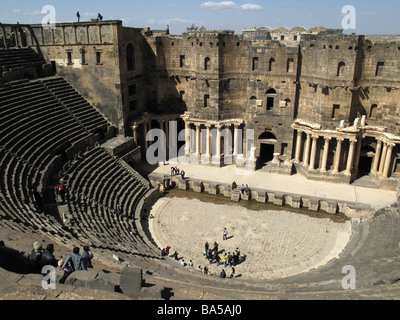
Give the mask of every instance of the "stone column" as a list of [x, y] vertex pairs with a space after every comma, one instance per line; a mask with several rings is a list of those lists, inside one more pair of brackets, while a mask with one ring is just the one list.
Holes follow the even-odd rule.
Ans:
[[216, 147], [216, 153], [214, 157], [216, 163], [214, 164], [220, 164], [221, 154], [221, 132], [222, 126], [220, 125], [218, 125], [216, 126], [217, 130]]
[[388, 146], [386, 142], [382, 142], [384, 143], [383, 148], [381, 159], [380, 163], [379, 170], [378, 174], [381, 175], [383, 174], [384, 168], [386, 162], [386, 158], [387, 154]]
[[372, 172], [376, 174], [377, 174], [378, 170], [379, 162], [381, 154], [382, 148], [382, 141], [380, 140], [378, 140], [377, 147], [375, 153], [374, 162]]
[[138, 144], [138, 138], [137, 133], [138, 135], [137, 131], [138, 127], [139, 126], [136, 125], [132, 126], [133, 136], [134, 141], [137, 146]]
[[302, 140], [302, 131], [298, 130], [297, 131], [297, 137], [296, 148], [295, 161], [296, 163], [300, 163], [301, 162], [300, 158], [301, 154]]
[[20, 39], [19, 40], [20, 33], [19, 35], [18, 27], [14, 27], [12, 28], [15, 35], [15, 39], [16, 45], [17, 48], [21, 48]]
[[305, 133], [307, 134], [307, 138], [303, 160], [304, 166], [308, 166], [310, 157], [310, 153], [311, 139], [311, 134], [309, 133]]
[[236, 158], [238, 154], [239, 142], [239, 124], [234, 124], [234, 147], [233, 156]]
[[4, 48], [8, 49], [6, 48], [8, 48], [6, 40], [6, 35], [5, 28], [1, 26], [0, 27], [1, 31], [2, 29], [3, 36], [3, 40]]
[[196, 154], [199, 158], [201, 155], [201, 139], [200, 128], [200, 124], [195, 124], [196, 128]]
[[216, 146], [217, 158], [220, 158], [221, 154], [221, 131], [222, 127], [223, 126], [219, 125], [217, 127], [217, 137]]
[[148, 143], [146, 137], [147, 137], [148, 127], [147, 129], [148, 121], [144, 121], [143, 123], [144, 137], [144, 150], [147, 151], [148, 147]]
[[354, 162], [355, 149], [357, 141], [355, 138], [354, 140], [350, 140], [350, 147], [348, 156], [346, 169], [345, 174], [347, 175], [351, 175], [352, 171], [352, 169]]
[[392, 152], [395, 145], [395, 144], [390, 143], [389, 145], [388, 143], [388, 148], [386, 158], [383, 174], [384, 179], [389, 177], [389, 172], [391, 167], [392, 159]]
[[340, 169], [341, 152], [342, 148], [342, 142], [345, 140], [342, 138], [337, 138], [337, 146], [335, 155], [334, 168], [333, 173], [338, 174]]
[[190, 156], [190, 123], [187, 121], [185, 121], [185, 152], [186, 156]]
[[310, 162], [309, 170], [315, 170], [315, 165], [317, 149], [317, 142], [319, 137], [314, 135], [312, 137], [313, 142], [312, 143], [311, 159]]
[[166, 121], [165, 131], [166, 141], [166, 149], [168, 155], [169, 149], [169, 122], [171, 121], [167, 120]]
[[359, 164], [361, 153], [362, 141], [362, 137], [360, 136], [358, 140], [356, 152], [355, 158], [354, 169], [358, 171]]
[[210, 132], [211, 126], [210, 124], [206, 124], [206, 131], [207, 129], [206, 136], [206, 157], [209, 158], [210, 156]]
[[329, 151], [329, 145], [331, 138], [332, 137], [324, 137], [325, 141], [324, 147], [324, 151], [323, 155], [321, 171], [323, 173], [324, 173], [328, 170], [326, 170], [328, 157]]

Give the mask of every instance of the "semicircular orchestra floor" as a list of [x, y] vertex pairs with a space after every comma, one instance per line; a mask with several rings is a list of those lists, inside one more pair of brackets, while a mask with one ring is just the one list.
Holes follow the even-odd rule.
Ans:
[[[195, 271], [198, 266], [203, 267], [208, 266], [210, 274], [219, 274], [224, 267], [223, 265], [210, 264], [203, 254], [205, 243], [209, 242], [211, 249], [215, 241], [219, 244], [220, 255], [240, 249], [241, 255], [245, 260], [235, 266], [235, 275], [245, 279], [273, 279], [285, 277], [301, 273], [325, 264], [340, 254], [349, 242], [351, 235], [351, 225], [349, 221], [342, 223], [337, 223], [327, 218], [315, 218], [296, 213], [284, 211], [254, 211], [241, 207], [208, 203], [199, 200], [173, 197], [159, 199], [151, 211], [152, 217], [149, 221], [150, 230], [155, 241], [160, 248], [171, 247], [170, 255], [177, 250], [179, 257], [187, 263], [192, 260]], [[228, 229], [228, 240], [223, 240], [223, 228]], [[232, 273], [229, 266], [224, 269], [228, 276]]]

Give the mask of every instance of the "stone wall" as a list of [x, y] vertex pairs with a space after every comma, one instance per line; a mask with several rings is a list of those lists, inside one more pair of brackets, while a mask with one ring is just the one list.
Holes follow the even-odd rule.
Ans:
[[122, 102], [120, 69], [119, 34], [123, 23], [116, 21], [98, 23], [94, 22], [57, 24], [55, 29], [44, 29], [40, 24], [32, 26], [46, 61], [52, 64], [58, 75], [63, 77], [98, 110], [103, 114], [112, 125], [119, 129], [120, 133], [124, 133]]

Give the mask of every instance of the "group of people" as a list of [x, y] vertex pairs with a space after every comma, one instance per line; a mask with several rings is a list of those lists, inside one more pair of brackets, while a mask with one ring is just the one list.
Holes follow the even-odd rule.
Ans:
[[[242, 184], [240, 190], [242, 194], [244, 194], [249, 195], [250, 189], [248, 185], [246, 184], [247, 185]], [[232, 184], [232, 190], [237, 189], [239, 187], [235, 181], [233, 181]]]
[[[103, 16], [99, 13], [98, 12], [98, 17], [97, 17], [99, 21], [102, 21], [103, 20]], [[81, 19], [80, 13], [81, 12], [77, 11], [76, 15], [78, 19], [78, 22], [80, 22], [80, 17]]]
[[[219, 251], [219, 245], [215, 240], [212, 249], [207, 241], [205, 244], [203, 254], [209, 262], [209, 264], [216, 263], [217, 267], [218, 266], [223, 264], [224, 268], [219, 275], [222, 278], [228, 278], [225, 270], [228, 266], [232, 269], [229, 278], [233, 278], [235, 275], [235, 266], [239, 264], [246, 258], [241, 256], [238, 246], [234, 252], [225, 252], [221, 258], [219, 254], [226, 250]], [[184, 267], [188, 266], [193, 267], [193, 263], [191, 259], [187, 264], [184, 259], [180, 258], [177, 251], [170, 255], [170, 251], [171, 247], [167, 246], [161, 250], [161, 257], [168, 256], [175, 259], [176, 261], [180, 261], [180, 265]], [[197, 270], [205, 274], [209, 274], [209, 268], [206, 266], [202, 267], [198, 265]], [[223, 241], [228, 239], [228, 231], [225, 227], [223, 230]]]
[[[231, 273], [229, 277], [233, 278], [235, 274], [235, 266], [240, 263], [241, 259], [239, 247], [237, 247], [234, 253], [229, 252], [225, 252], [221, 259], [220, 255], [219, 246], [217, 242], [215, 241], [212, 249], [211, 250], [208, 242], [205, 243], [205, 248], [203, 254], [209, 262], [210, 264], [214, 263], [218, 266], [222, 264], [224, 265], [224, 269], [220, 272], [220, 278], [226, 278], [227, 276], [225, 270], [228, 266], [231, 268]], [[223, 239], [226, 240], [227, 233], [226, 228], [224, 228]], [[204, 273], [208, 274], [208, 267], [204, 267]]]
[[46, 247], [44, 251], [41, 242], [35, 242], [31, 253], [28, 258], [34, 263], [35, 267], [35, 272], [42, 273], [43, 267], [49, 265], [60, 270], [64, 271], [63, 277], [60, 279], [59, 283], [63, 284], [68, 276], [74, 271], [83, 270], [88, 270], [88, 268], [93, 268], [92, 261], [93, 257], [94, 257], [92, 252], [88, 246], [84, 246], [82, 255], [80, 255], [80, 248], [76, 247], [73, 248], [73, 253], [66, 258], [65, 260], [61, 257], [60, 259], [56, 259], [54, 255], [54, 245], [50, 243]]

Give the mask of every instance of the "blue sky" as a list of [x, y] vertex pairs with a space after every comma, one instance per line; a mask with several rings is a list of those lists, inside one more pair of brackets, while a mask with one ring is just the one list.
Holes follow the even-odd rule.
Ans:
[[246, 28], [266, 26], [272, 28], [283, 26], [290, 28], [297, 26], [301, 26], [307, 29], [316, 26], [325, 26], [329, 28], [342, 28], [342, 8], [346, 5], [352, 5], [356, 10], [356, 29], [351, 31], [360, 34], [400, 34], [400, 0], [338, 0], [334, 1], [310, 0], [235, 0], [229, 1], [185, 0], [155, 0], [151, 1], [135, 0], [68, 0], [0, 0], [0, 23], [40, 23], [45, 15], [42, 11], [42, 7], [46, 5], [53, 5], [56, 10], [56, 16], [57, 22], [63, 22], [76, 21], [76, 11], [80, 11], [82, 21], [86, 21], [96, 17], [99, 12], [104, 16], [104, 20], [114, 19], [123, 21], [125, 26], [134, 27], [149, 27], [153, 29], [164, 29], [169, 25], [171, 34], [180, 34], [193, 24], [199, 27], [203, 26], [209, 29], [223, 29], [234, 30], [236, 34], [240, 34], [242, 30]]

